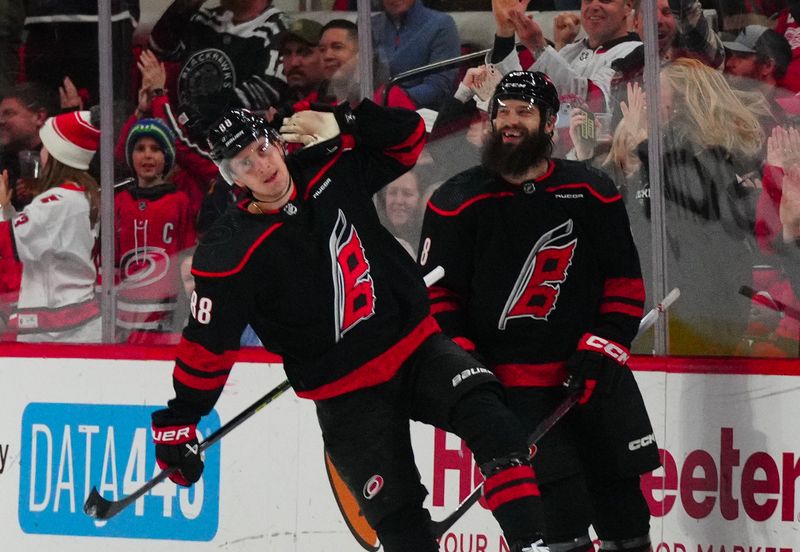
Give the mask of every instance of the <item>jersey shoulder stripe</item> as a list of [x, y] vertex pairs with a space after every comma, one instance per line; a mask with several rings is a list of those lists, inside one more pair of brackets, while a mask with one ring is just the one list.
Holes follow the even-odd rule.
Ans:
[[274, 222], [266, 226], [244, 219], [249, 215], [237, 213], [233, 210], [229, 210], [226, 214], [221, 217], [202, 238], [198, 246], [193, 259], [192, 274], [197, 277], [218, 278], [224, 278], [240, 273], [248, 263], [255, 252], [265, 240], [284, 224], [280, 222]]
[[603, 203], [612, 203], [622, 199], [617, 187], [607, 174], [583, 162], [555, 159], [556, 167], [551, 176], [543, 181], [547, 192], [567, 192], [571, 190], [578, 191], [586, 190], [592, 197]]
[[429, 201], [428, 208], [442, 216], [456, 216], [469, 207], [481, 201], [498, 197], [513, 196], [514, 192], [500, 188], [497, 184], [495, 175], [481, 166], [476, 166], [452, 177], [436, 190]]

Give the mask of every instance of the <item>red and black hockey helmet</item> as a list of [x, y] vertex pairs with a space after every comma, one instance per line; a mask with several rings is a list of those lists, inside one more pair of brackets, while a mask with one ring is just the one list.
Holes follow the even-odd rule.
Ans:
[[560, 107], [559, 96], [555, 86], [549, 77], [541, 72], [519, 71], [513, 71], [504, 76], [497, 86], [490, 102], [490, 119], [493, 120], [496, 116], [498, 108], [498, 102], [507, 99], [513, 99], [530, 102], [530, 104], [538, 106], [542, 112], [542, 121], [557, 114]]
[[255, 142], [262, 142], [264, 148], [271, 146], [283, 148], [284, 142], [280, 134], [263, 118], [252, 113], [245, 109], [238, 108], [231, 110], [210, 127], [207, 133], [207, 141], [211, 158], [218, 166], [222, 175], [228, 183], [232, 184], [235, 176], [228, 162], [243, 150]]

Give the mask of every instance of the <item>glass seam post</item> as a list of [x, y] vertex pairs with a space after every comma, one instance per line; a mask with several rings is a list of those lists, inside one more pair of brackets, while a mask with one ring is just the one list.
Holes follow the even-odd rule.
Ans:
[[114, 143], [113, 77], [112, 38], [112, 23], [111, 2], [98, 0], [98, 52], [100, 111], [100, 160], [101, 204], [100, 208], [101, 254], [102, 263], [100, 268], [102, 279], [101, 293], [102, 341], [106, 343], [113, 343], [115, 339], [116, 312], [114, 281], [114, 195], [113, 191], [114, 175], [113, 149]]

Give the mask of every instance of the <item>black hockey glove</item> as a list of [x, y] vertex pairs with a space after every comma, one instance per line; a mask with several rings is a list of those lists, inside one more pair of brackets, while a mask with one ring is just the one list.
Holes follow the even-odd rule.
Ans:
[[572, 392], [583, 391], [578, 403], [582, 405], [587, 404], [595, 393], [602, 394], [608, 393], [620, 374], [620, 370], [624, 368], [630, 355], [628, 349], [612, 341], [593, 334], [585, 334], [581, 339], [576, 350], [567, 361], [566, 367], [568, 375], [564, 385]]
[[162, 470], [174, 466], [179, 468], [168, 477], [176, 484], [188, 487], [199, 480], [205, 467], [200, 454], [195, 424], [186, 422], [178, 417], [169, 409], [163, 409], [152, 413], [152, 432], [157, 464]]

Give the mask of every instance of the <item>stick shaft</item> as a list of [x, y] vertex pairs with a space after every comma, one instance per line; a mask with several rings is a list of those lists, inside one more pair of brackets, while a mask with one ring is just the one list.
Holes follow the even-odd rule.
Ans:
[[[137, 500], [176, 471], [178, 467], [170, 467], [162, 471], [131, 494], [117, 501], [109, 501], [101, 496], [95, 487], [84, 504], [84, 512], [88, 515], [100, 519], [109, 519]], [[199, 444], [199, 451], [203, 451], [216, 443], [226, 435], [290, 388], [289, 380], [285, 380], [232, 419], [212, 433], [209, 437]], [[428, 287], [444, 276], [444, 270], [441, 266], [437, 266], [423, 278]]]
[[[551, 414], [538, 425], [528, 439], [528, 446], [533, 446], [559, 421], [567, 414], [578, 401], [581, 393], [579, 392], [568, 395]], [[482, 481], [471, 493], [450, 515], [439, 521], [433, 521], [432, 525], [435, 536], [439, 538], [457, 522], [475, 502], [479, 500], [482, 491], [483, 483]], [[659, 304], [648, 312], [642, 319], [637, 333], [637, 337], [651, 327], [657, 319], [659, 314], [665, 311], [680, 295], [679, 288], [673, 288]]]
[[[176, 471], [177, 467], [170, 467], [162, 471], [131, 494], [117, 501], [109, 501], [103, 498], [94, 487], [84, 505], [84, 510], [88, 515], [101, 519], [109, 519], [137, 500]], [[213, 433], [199, 445], [199, 450], [203, 451], [214, 444], [231, 431], [290, 388], [289, 382], [285, 380]]]

